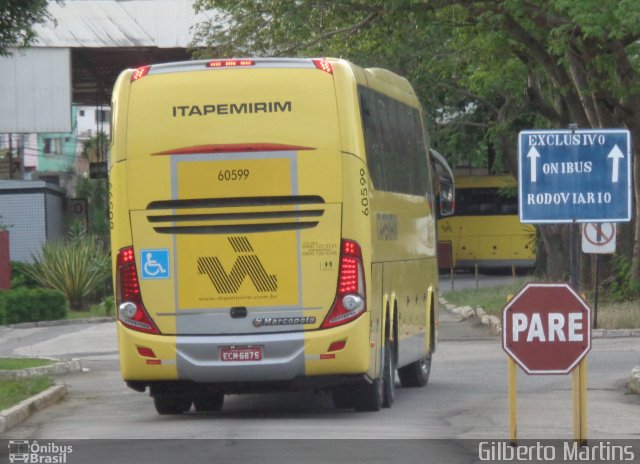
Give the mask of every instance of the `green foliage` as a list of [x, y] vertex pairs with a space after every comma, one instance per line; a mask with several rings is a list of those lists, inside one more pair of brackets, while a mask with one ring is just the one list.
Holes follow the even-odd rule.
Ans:
[[77, 311], [85, 310], [91, 298], [95, 298], [97, 294], [107, 290], [111, 277], [111, 260], [104, 248], [91, 237], [87, 236], [78, 240], [46, 243], [42, 249], [42, 258], [34, 257], [35, 263], [28, 268], [28, 274], [42, 285], [49, 288], [54, 288], [62, 292], [68, 299], [71, 309]]
[[60, 292], [56, 290], [46, 289], [37, 289], [19, 288], [0, 293], [0, 314], [3, 324], [12, 324], [26, 322], [34, 322], [48, 320], [64, 319], [66, 314], [67, 305], [67, 301], [64, 295]]
[[615, 302], [620, 302], [640, 298], [640, 280], [635, 279], [631, 272], [631, 261], [625, 256], [621, 254], [615, 256], [612, 261], [612, 276], [606, 289], [606, 296], [611, 300]]
[[115, 301], [113, 295], [109, 295], [104, 298], [101, 304], [102, 307], [104, 311], [105, 316], [112, 316], [114, 312], [115, 306]]
[[[535, 128], [566, 128], [571, 122], [582, 128], [625, 127], [632, 129], [635, 158], [639, 152], [640, 90], [640, 11], [637, 0], [497, 0], [493, 1], [457, 0], [430, 2], [411, 0], [352, 0], [348, 1], [284, 0], [196, 0], [193, 5], [198, 12], [209, 10], [208, 19], [197, 26], [192, 45], [198, 57], [239, 56], [341, 56], [365, 67], [384, 67], [406, 77], [414, 87], [424, 107], [432, 138], [431, 144], [454, 164], [493, 167], [493, 172], [508, 171], [515, 175], [517, 165], [517, 133], [521, 130]], [[542, 229], [545, 247], [562, 236]], [[640, 256], [633, 256], [632, 272], [640, 277]], [[553, 246], [562, 253], [568, 246]], [[495, 162], [489, 166], [489, 153]]]
[[[96, 235], [105, 237], [109, 234], [108, 203], [108, 184], [106, 179], [94, 179], [79, 177], [76, 187], [76, 194], [78, 198], [84, 198], [88, 199], [89, 221], [87, 232]], [[82, 227], [80, 224], [71, 226], [78, 232], [78, 228]]]
[[28, 272], [27, 269], [30, 265], [21, 262], [11, 261], [11, 270], [12, 268], [11, 277], [11, 289], [22, 288], [36, 288], [40, 286], [39, 282], [32, 278]]
[[83, 141], [81, 155], [85, 158], [95, 161], [102, 161], [106, 160], [105, 154], [109, 145], [109, 138], [107, 134], [101, 131], [96, 136], [88, 138], [87, 140]]
[[16, 46], [26, 46], [35, 39], [35, 35], [33, 31], [33, 25], [40, 23], [44, 23], [49, 16], [47, 12], [47, 0], [3, 0], [0, 4], [0, 56], [4, 56], [8, 54], [7, 47]]

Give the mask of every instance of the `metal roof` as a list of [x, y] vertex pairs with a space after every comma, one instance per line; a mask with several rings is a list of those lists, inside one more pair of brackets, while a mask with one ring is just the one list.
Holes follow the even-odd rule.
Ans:
[[60, 3], [50, 0], [47, 8], [52, 18], [44, 24], [34, 27], [37, 38], [32, 47], [43, 48], [71, 48], [73, 103], [96, 104], [109, 103], [112, 88], [117, 76], [123, 69], [155, 63], [188, 60], [190, 56], [187, 49], [192, 39], [191, 27], [208, 17], [203, 14], [195, 15], [192, 0], [66, 0]]
[[196, 15], [193, 9], [193, 0], [155, 0], [151, 1], [139, 0], [122, 1], [108, 0], [67, 0], [63, 3], [49, 2], [48, 10], [52, 17], [47, 23], [34, 27], [38, 39], [32, 46], [39, 47], [68, 47], [72, 48], [85, 47], [96, 48], [137, 47], [186, 48], [192, 39], [190, 28], [205, 17], [201, 15]]

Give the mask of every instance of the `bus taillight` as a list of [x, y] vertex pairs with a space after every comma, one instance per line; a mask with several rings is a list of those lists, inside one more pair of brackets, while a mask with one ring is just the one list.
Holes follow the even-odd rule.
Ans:
[[149, 71], [151, 66], [147, 65], [148, 66], [143, 66], [136, 69], [131, 76], [131, 82], [135, 81], [145, 76]]
[[323, 59], [314, 59], [312, 60], [316, 68], [317, 68], [330, 74], [333, 74], [333, 70], [332, 66], [327, 60]]
[[322, 328], [329, 328], [347, 323], [355, 319], [365, 312], [366, 308], [366, 301], [365, 280], [361, 249], [357, 242], [351, 240], [343, 239], [341, 243], [341, 250], [336, 299], [329, 313], [322, 324]]
[[147, 313], [142, 301], [133, 247], [127, 247], [119, 251], [117, 258], [116, 287], [116, 296], [117, 316], [119, 321], [127, 327], [133, 330], [149, 333], [157, 334], [160, 332]]

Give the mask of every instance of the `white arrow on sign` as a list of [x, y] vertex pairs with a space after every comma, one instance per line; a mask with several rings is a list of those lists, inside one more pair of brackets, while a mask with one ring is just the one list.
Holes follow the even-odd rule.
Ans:
[[612, 167], [612, 183], [617, 183], [619, 180], [619, 160], [624, 159], [624, 155], [616, 143], [610, 154], [606, 157], [613, 160]]
[[530, 182], [537, 182], [537, 158], [540, 158], [540, 154], [534, 146], [530, 150], [527, 156], [531, 161], [531, 167]]

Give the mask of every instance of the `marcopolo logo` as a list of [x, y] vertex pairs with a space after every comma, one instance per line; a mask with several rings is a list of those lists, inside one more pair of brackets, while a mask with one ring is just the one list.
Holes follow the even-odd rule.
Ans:
[[253, 325], [258, 328], [261, 327], [282, 326], [285, 325], [294, 325], [315, 324], [316, 320], [314, 316], [303, 316], [299, 317], [293, 317], [271, 318], [257, 318], [253, 320]]
[[238, 255], [229, 273], [224, 268], [218, 257], [200, 257], [197, 261], [198, 274], [205, 274], [209, 277], [217, 292], [221, 294], [232, 294], [237, 293], [244, 281], [248, 277], [258, 292], [264, 293], [269, 292], [276, 292], [278, 288], [277, 280], [277, 276], [272, 274], [268, 274], [254, 250], [247, 237], [230, 237], [228, 240], [234, 252]]
[[37, 464], [65, 464], [68, 462], [67, 458], [73, 451], [72, 445], [62, 445], [50, 442], [42, 444], [36, 441], [22, 440], [10, 440], [8, 444], [9, 452], [9, 460], [12, 464], [17, 462]]

